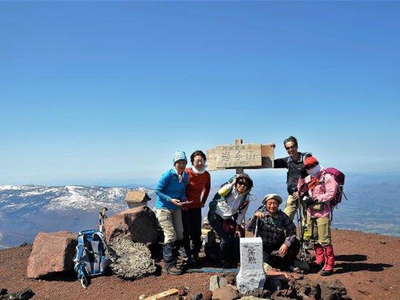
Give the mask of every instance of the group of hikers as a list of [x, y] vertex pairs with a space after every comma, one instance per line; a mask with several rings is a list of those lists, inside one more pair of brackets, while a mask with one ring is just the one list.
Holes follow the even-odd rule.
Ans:
[[[340, 187], [333, 175], [320, 165], [318, 159], [309, 153], [299, 152], [297, 138], [290, 136], [282, 142], [289, 156], [275, 159], [273, 168], [286, 168], [288, 197], [283, 212], [278, 208], [282, 203], [282, 197], [277, 194], [267, 194], [262, 200], [259, 207], [247, 223], [245, 218], [250, 202], [254, 203], [256, 199], [251, 193], [254, 181], [245, 173], [235, 175], [219, 189], [209, 204], [208, 219], [209, 224], [219, 237], [220, 243], [220, 260], [224, 268], [236, 268], [239, 258], [239, 238], [244, 237], [246, 229], [262, 239], [264, 263], [273, 268], [290, 271], [302, 271], [303, 265], [297, 258], [301, 247], [313, 247], [315, 254], [314, 265], [320, 269], [320, 276], [332, 275], [335, 261], [331, 237], [331, 218], [333, 203], [337, 197]], [[188, 265], [197, 265], [202, 244], [201, 237], [202, 219], [201, 210], [207, 202], [211, 184], [211, 177], [206, 168], [206, 155], [199, 150], [190, 155], [191, 167], [187, 167], [188, 161], [185, 152], [179, 151], [174, 154], [173, 167], [162, 175], [156, 187], [157, 199], [155, 205], [155, 214], [164, 233], [163, 253], [164, 271], [169, 274], [178, 275], [183, 274], [183, 268], [177, 262], [180, 247], [184, 247]], [[293, 220], [298, 210], [300, 234], [296, 234], [296, 227]]]

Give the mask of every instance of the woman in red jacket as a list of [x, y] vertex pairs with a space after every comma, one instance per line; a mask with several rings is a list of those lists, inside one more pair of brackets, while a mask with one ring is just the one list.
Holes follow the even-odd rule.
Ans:
[[208, 171], [206, 171], [206, 155], [201, 151], [199, 150], [192, 153], [190, 158], [191, 158], [192, 167], [186, 169], [186, 172], [189, 176], [189, 182], [186, 188], [187, 204], [184, 205], [182, 213], [182, 217], [184, 230], [184, 239], [183, 241], [186, 254], [188, 258], [188, 265], [196, 265], [198, 262], [198, 257], [201, 247], [201, 226], [202, 220], [201, 209], [205, 204], [210, 191], [210, 175]]

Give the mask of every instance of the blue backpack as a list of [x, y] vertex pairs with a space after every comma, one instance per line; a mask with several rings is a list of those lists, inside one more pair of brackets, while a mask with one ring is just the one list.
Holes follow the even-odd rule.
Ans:
[[106, 256], [105, 252], [107, 247], [103, 236], [102, 232], [98, 230], [86, 230], [79, 232], [77, 240], [76, 253], [74, 260], [75, 264], [74, 269], [77, 274], [77, 277], [80, 281], [83, 287], [86, 288], [89, 284], [89, 278], [93, 276], [100, 275], [104, 273], [111, 261]]

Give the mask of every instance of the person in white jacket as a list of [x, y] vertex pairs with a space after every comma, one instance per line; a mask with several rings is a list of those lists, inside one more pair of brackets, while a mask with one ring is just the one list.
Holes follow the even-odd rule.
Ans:
[[243, 221], [250, 202], [253, 198], [250, 192], [253, 186], [253, 181], [247, 174], [243, 173], [235, 176], [227, 183], [222, 186], [216, 194], [209, 206], [208, 220], [210, 225], [220, 238], [220, 252], [223, 265], [225, 268], [236, 267], [239, 256], [239, 238], [244, 235], [244, 228], [242, 224]]

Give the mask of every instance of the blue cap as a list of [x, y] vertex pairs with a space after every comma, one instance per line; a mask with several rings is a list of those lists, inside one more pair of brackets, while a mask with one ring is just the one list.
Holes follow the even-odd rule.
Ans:
[[187, 160], [186, 155], [184, 151], [176, 151], [174, 155], [173, 162], [174, 166], [176, 162], [180, 160], [183, 160], [187, 162]]

